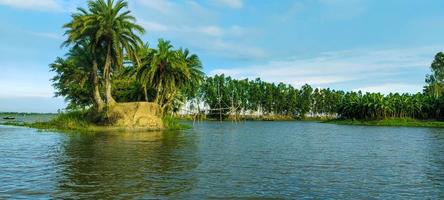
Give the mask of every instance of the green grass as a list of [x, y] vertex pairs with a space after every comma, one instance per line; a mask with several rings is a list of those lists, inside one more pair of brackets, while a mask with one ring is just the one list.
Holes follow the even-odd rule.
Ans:
[[192, 127], [188, 125], [182, 124], [181, 124], [177, 118], [169, 116], [167, 116], [162, 119], [165, 127], [168, 130], [180, 130], [191, 129]]
[[90, 122], [89, 121], [88, 112], [86, 111], [73, 111], [71, 112], [61, 113], [51, 120], [44, 122], [24, 123], [23, 126], [40, 129], [47, 130], [60, 130], [64, 131], [77, 130], [87, 130], [95, 126], [97, 126]]
[[[146, 131], [151, 130], [146, 128], [135, 129], [122, 127], [99, 125], [92, 122], [94, 118], [88, 111], [70, 111], [72, 112], [60, 113], [55, 117], [49, 121], [31, 122], [24, 122], [14, 121], [2, 123], [2, 125], [20, 126], [34, 128], [41, 130], [56, 131], [61, 131], [92, 132], [119, 131]], [[164, 130], [182, 130], [191, 128], [191, 126], [185, 125], [180, 123], [178, 119], [171, 117], [164, 117], [163, 121], [165, 128]], [[155, 130], [160, 130], [158, 129], [152, 129]]]
[[48, 129], [67, 130], [75, 130], [88, 127], [91, 125], [86, 119], [87, 113], [84, 111], [74, 111], [67, 113], [59, 113], [53, 118], [46, 121], [36, 121], [32, 122], [24, 121], [7, 121], [1, 124], [6, 125], [21, 126], [34, 128], [41, 129], [45, 129], [50, 130]]
[[444, 128], [444, 122], [442, 121], [438, 121], [420, 120], [409, 118], [389, 118], [391, 119], [373, 120], [359, 120], [343, 119], [339, 119], [324, 121], [323, 123], [337, 124], [342, 125], [354, 125], [375, 126], [387, 126], [408, 127], [429, 127]]

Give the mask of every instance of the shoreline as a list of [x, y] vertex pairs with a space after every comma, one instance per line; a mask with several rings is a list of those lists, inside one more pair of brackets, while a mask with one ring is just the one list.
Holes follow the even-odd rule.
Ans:
[[374, 120], [362, 120], [340, 119], [335, 119], [331, 120], [323, 121], [321, 123], [341, 125], [358, 126], [368, 126], [391, 127], [412, 127], [435, 128], [444, 128], [444, 121], [428, 120], [420, 120], [409, 118], [390, 118], [392, 119]]
[[[185, 130], [194, 128], [190, 125], [178, 122], [181, 121], [195, 122], [204, 121], [220, 121], [217, 119], [206, 118], [193, 121], [190, 117], [181, 117], [165, 119], [163, 120], [168, 124], [166, 127], [161, 129], [157, 128], [148, 128], [128, 127], [112, 126], [78, 123], [79, 122], [71, 123], [74, 121], [62, 121], [58, 123], [54, 123], [52, 120], [46, 121], [27, 122], [13, 121], [8, 121], [0, 123], [0, 125], [32, 128], [45, 131], [55, 131], [70, 132], [74, 131], [81, 132], [105, 132], [109, 131], [116, 132], [141, 132], [164, 131]], [[255, 118], [245, 118], [237, 120], [229, 119], [221, 120], [226, 122], [235, 121], [239, 122], [256, 121], [268, 122], [273, 121], [277, 122], [284, 121], [316, 122], [320, 123], [341, 125], [358, 126], [368, 126], [391, 127], [417, 127], [440, 128], [444, 128], [444, 121], [428, 120], [420, 120], [409, 118], [392, 118], [380, 120], [362, 120], [340, 119], [329, 119], [318, 117], [308, 117], [304, 119], [292, 119], [288, 117], [279, 117], [271, 118], [267, 116], [262, 118], [259, 117]]]
[[95, 133], [111, 131], [112, 132], [148, 132], [165, 131], [184, 130], [187, 128], [179, 129], [172, 129], [166, 128], [162, 129], [154, 128], [139, 128], [135, 127], [133, 128], [129, 127], [109, 126], [90, 125], [86, 127], [81, 126], [74, 128], [62, 128], [52, 125], [48, 122], [23, 123], [18, 122], [16, 123], [12, 122], [10, 123], [0, 123], [0, 127], [1, 126], [21, 127], [34, 129], [42, 131], [57, 132], [80, 132], [85, 133], [83, 132]]

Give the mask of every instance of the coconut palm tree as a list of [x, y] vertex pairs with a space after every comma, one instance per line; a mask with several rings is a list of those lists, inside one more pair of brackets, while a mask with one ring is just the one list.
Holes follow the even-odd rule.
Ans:
[[204, 77], [203, 69], [202, 64], [199, 58], [196, 54], [191, 54], [188, 49], [182, 50], [184, 49], [179, 49], [178, 51], [179, 57], [186, 62], [186, 66], [188, 69], [190, 75], [189, 80], [186, 84], [185, 91], [186, 95], [190, 98], [194, 98], [198, 89], [198, 88], [203, 81]]
[[156, 95], [155, 102], [161, 105], [163, 111], [168, 111], [177, 97], [183, 92], [188, 96], [191, 92], [195, 92], [203, 79], [202, 65], [198, 57], [194, 54], [190, 54], [188, 50], [174, 50], [170, 42], [162, 39], [160, 39], [158, 43], [157, 49], [149, 49], [148, 45], [146, 45], [138, 51], [141, 59], [140, 65], [136, 70], [136, 75], [139, 81], [148, 86], [156, 89]]
[[123, 10], [128, 7], [128, 3], [124, 0], [88, 0], [88, 10], [82, 8], [78, 8], [79, 12], [72, 15], [73, 20], [63, 26], [68, 30], [64, 33], [69, 36], [65, 44], [74, 44], [85, 39], [90, 42], [90, 49], [95, 56], [93, 67], [97, 62], [98, 50], [105, 52], [105, 60], [103, 68], [103, 78], [105, 82], [105, 98], [108, 105], [116, 103], [112, 96], [111, 79], [111, 74], [114, 67], [122, 67], [125, 52], [129, 58], [137, 61], [136, 49], [138, 45], [142, 43], [140, 38], [135, 32], [143, 34], [145, 29], [135, 23], [135, 19], [128, 10]]
[[160, 39], [158, 45], [158, 49], [149, 51], [145, 50], [148, 54], [145, 55], [149, 58], [141, 58], [146, 61], [141, 64], [138, 70], [138, 76], [141, 81], [157, 89], [155, 102], [163, 106], [166, 100], [171, 94], [173, 89], [178, 86], [180, 86], [176, 84], [182, 84], [182, 81], [177, 81], [185, 77], [189, 77], [189, 71], [187, 70], [185, 61], [180, 58], [176, 51], [172, 50], [173, 46], [167, 41]]

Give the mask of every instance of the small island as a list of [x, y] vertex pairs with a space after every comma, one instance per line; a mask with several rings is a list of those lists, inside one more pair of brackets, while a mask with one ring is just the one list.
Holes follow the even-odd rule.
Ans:
[[56, 91], [56, 96], [63, 96], [68, 103], [67, 110], [48, 122], [24, 123], [23, 125], [31, 127], [45, 129], [94, 131], [99, 130], [116, 130], [137, 131], [175, 129], [180, 129], [186, 127], [177, 123], [170, 114], [184, 101], [195, 94], [204, 77], [200, 60], [196, 55], [190, 53], [188, 49], [175, 49], [169, 41], [160, 39], [156, 49], [152, 48], [141, 40], [140, 35], [145, 33], [144, 28], [136, 23], [136, 20], [127, 9], [128, 3], [124, 1], [89, 1], [86, 9], [80, 7], [77, 12], [72, 14], [71, 21], [64, 25], [66, 39], [62, 46], [69, 48], [65, 56], [57, 58], [50, 66], [52, 71], [56, 73], [52, 81]]

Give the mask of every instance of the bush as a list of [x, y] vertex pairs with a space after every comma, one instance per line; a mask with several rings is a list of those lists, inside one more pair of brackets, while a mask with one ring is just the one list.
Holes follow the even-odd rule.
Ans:
[[30, 124], [27, 124], [27, 126], [40, 129], [52, 129], [69, 130], [73, 130], [81, 128], [86, 128], [90, 126], [91, 124], [89, 121], [89, 115], [87, 110], [81, 110], [77, 111], [72, 111], [63, 113], [59, 113], [58, 116], [51, 120], [47, 122], [38, 122]]

